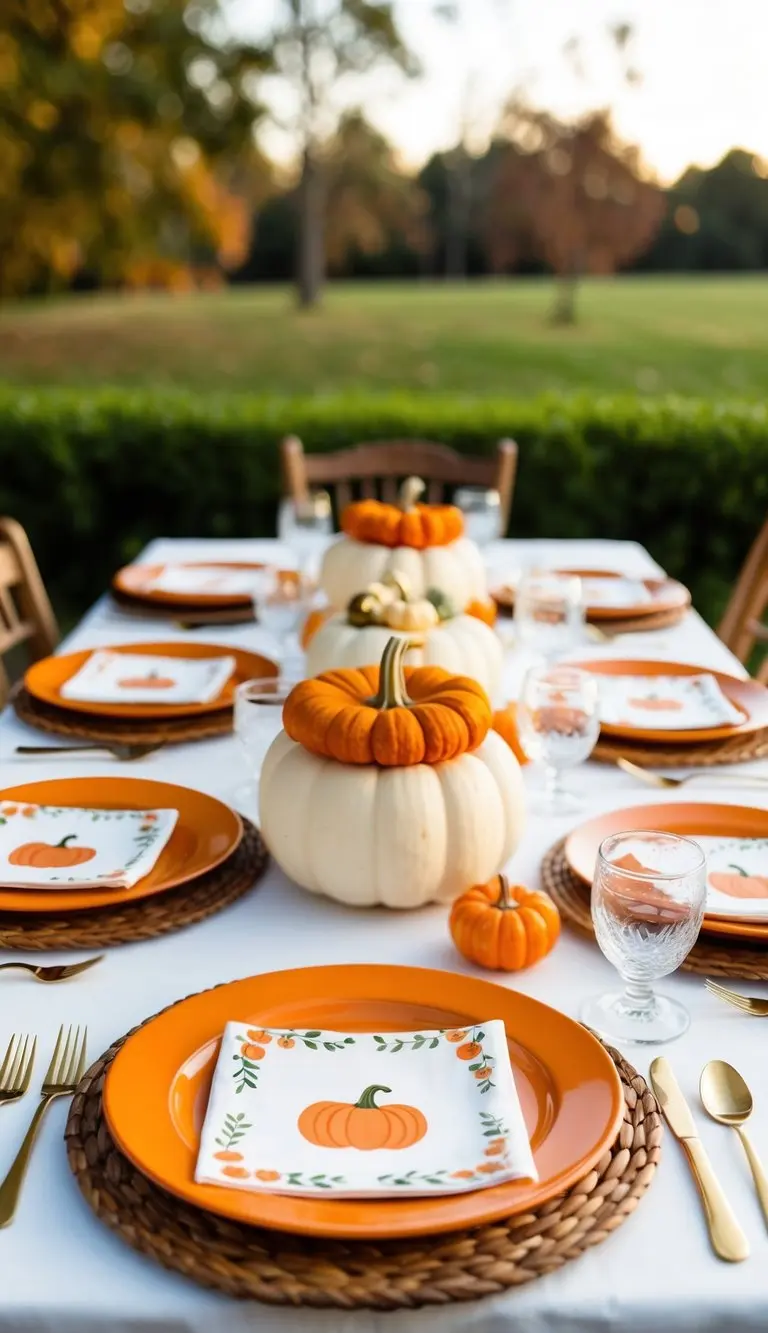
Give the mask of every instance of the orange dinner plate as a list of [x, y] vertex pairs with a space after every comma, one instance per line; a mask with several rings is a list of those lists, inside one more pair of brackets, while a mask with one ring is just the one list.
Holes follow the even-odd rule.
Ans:
[[[110, 1129], [120, 1148], [143, 1173], [167, 1191], [199, 1207], [242, 1222], [300, 1234], [356, 1239], [415, 1236], [475, 1226], [540, 1206], [582, 1178], [615, 1140], [623, 1119], [624, 1102], [618, 1074], [607, 1052], [589, 1032], [562, 1014], [518, 992], [461, 974], [406, 967], [367, 964], [314, 967], [265, 974], [230, 983], [186, 999], [154, 1018], [126, 1041], [109, 1069], [103, 1101]], [[493, 1018], [504, 1019], [511, 1059], [539, 1176], [538, 1182], [517, 1181], [466, 1194], [412, 1199], [333, 1199], [274, 1195], [194, 1183], [194, 1173], [200, 1135], [221, 1035], [227, 1022], [238, 1019], [257, 1027], [313, 1027], [354, 1032], [380, 1032], [469, 1026]]]
[[601, 724], [601, 732], [630, 740], [669, 743], [695, 743], [746, 735], [760, 730], [768, 725], [768, 688], [754, 680], [733, 677], [704, 666], [652, 660], [603, 659], [568, 663], [599, 676], [684, 676], [708, 674], [716, 679], [724, 695], [743, 715], [743, 723], [695, 729], [675, 730], [664, 730], [651, 727], [643, 728], [626, 725]]
[[[650, 595], [651, 600], [632, 605], [613, 606], [603, 603], [599, 605], [587, 605], [585, 613], [589, 621], [632, 619], [685, 608], [690, 605], [691, 597], [687, 588], [677, 581], [666, 577], [640, 579]], [[590, 578], [618, 579], [638, 577], [610, 570], [569, 568], [553, 570], [556, 574], [577, 576], [583, 579]], [[497, 603], [509, 609], [514, 606], [514, 588], [503, 587], [492, 592], [492, 596]]]
[[148, 586], [168, 564], [181, 565], [185, 568], [219, 568], [223, 570], [254, 571], [265, 568], [262, 562], [228, 562], [209, 560], [189, 562], [167, 561], [149, 565], [133, 564], [123, 567], [113, 576], [112, 587], [123, 595], [159, 606], [186, 608], [246, 608], [251, 606], [252, 598], [246, 594], [220, 594], [176, 593], [153, 589]]
[[191, 881], [219, 865], [235, 851], [244, 833], [240, 816], [222, 802], [200, 791], [169, 783], [129, 777], [76, 777], [24, 783], [0, 790], [0, 807], [11, 802], [99, 809], [130, 809], [171, 808], [179, 811], [179, 817], [171, 837], [151, 872], [130, 889], [92, 889], [20, 890], [0, 886], [0, 911], [30, 913], [83, 910], [118, 905], [148, 897]]
[[[256, 653], [209, 643], [175, 641], [167, 643], [157, 642], [110, 645], [69, 654], [53, 655], [34, 663], [25, 673], [24, 684], [29, 693], [40, 701], [70, 711], [102, 717], [149, 719], [193, 716], [212, 713], [233, 706], [234, 690], [239, 683], [251, 679], [275, 676], [279, 672], [276, 663]], [[219, 695], [209, 702], [192, 704], [134, 703], [119, 704], [67, 699], [61, 695], [61, 688], [85, 663], [95, 651], [170, 657], [182, 659], [230, 656], [236, 660], [234, 672]]]
[[[768, 810], [724, 804], [670, 802], [661, 804], [635, 806], [601, 815], [583, 824], [571, 832], [565, 843], [565, 856], [570, 869], [586, 883], [591, 885], [599, 847], [604, 838], [619, 832], [650, 830], [673, 833], [694, 838], [699, 835], [745, 838], [755, 837], [768, 838]], [[704, 929], [708, 934], [734, 936], [758, 940], [768, 940], [768, 922], [752, 923], [709, 916], [704, 919]]]

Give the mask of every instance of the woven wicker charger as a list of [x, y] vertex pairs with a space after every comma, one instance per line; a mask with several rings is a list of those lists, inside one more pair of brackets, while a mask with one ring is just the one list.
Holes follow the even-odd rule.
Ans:
[[584, 1179], [559, 1198], [531, 1212], [475, 1230], [405, 1241], [365, 1242], [324, 1241], [250, 1227], [215, 1216], [174, 1198], [145, 1178], [115, 1146], [103, 1115], [102, 1092], [106, 1071], [126, 1038], [121, 1038], [89, 1069], [73, 1099], [65, 1133], [69, 1163], [83, 1194], [96, 1215], [133, 1247], [166, 1267], [229, 1296], [277, 1305], [394, 1310], [472, 1300], [518, 1286], [554, 1271], [608, 1237], [632, 1213], [651, 1182], [659, 1159], [662, 1129], [656, 1101], [645, 1080], [612, 1048], [606, 1047], [620, 1074], [625, 1103], [624, 1122], [617, 1140]]
[[[592, 622], [587, 618], [589, 623], [593, 623], [601, 632], [610, 637], [626, 633], [653, 631], [672, 627], [680, 623], [685, 617], [690, 607], [689, 603], [683, 606], [631, 618], [602, 619]], [[512, 617], [514, 613], [514, 605], [505, 601], [498, 601], [492, 592], [491, 597], [497, 608], [499, 616]]]
[[30, 951], [101, 947], [150, 939], [206, 919], [238, 899], [262, 877], [268, 862], [268, 855], [258, 829], [244, 819], [245, 832], [239, 847], [228, 860], [206, 874], [178, 888], [146, 898], [96, 909], [73, 912], [67, 915], [0, 913], [0, 948]]
[[22, 688], [14, 696], [13, 702], [16, 713], [22, 721], [40, 730], [56, 734], [95, 742], [151, 744], [180, 743], [211, 738], [229, 734], [233, 726], [233, 713], [231, 708], [225, 708], [211, 714], [165, 719], [130, 719], [102, 718], [81, 714], [41, 702]]
[[673, 744], [632, 742], [618, 737], [601, 736], [590, 758], [615, 763], [619, 757], [625, 757], [641, 767], [708, 767], [716, 765], [740, 763], [765, 758], [768, 754], [768, 727], [761, 730], [726, 739], [697, 744]]
[[[736, 939], [724, 946], [720, 937], [716, 938], [702, 933], [682, 965], [682, 969], [699, 975], [727, 977], [753, 981], [768, 980], [768, 947], [756, 947], [755, 942], [740, 944]], [[595, 938], [590, 908], [591, 889], [571, 869], [565, 857], [565, 839], [560, 839], [543, 857], [541, 871], [542, 885], [556, 903], [564, 920], [581, 933]]]
[[253, 623], [256, 619], [253, 606], [237, 606], [225, 608], [198, 606], [187, 604], [174, 606], [155, 602], [124, 594], [113, 587], [111, 597], [124, 614], [141, 618], [199, 626], [220, 624], [227, 625]]

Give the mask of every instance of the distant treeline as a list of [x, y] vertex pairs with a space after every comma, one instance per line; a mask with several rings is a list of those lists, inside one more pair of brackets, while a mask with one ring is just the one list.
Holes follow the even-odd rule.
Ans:
[[[692, 167], [666, 192], [666, 212], [662, 223], [646, 250], [627, 267], [642, 271], [754, 271], [768, 268], [768, 169], [761, 159], [742, 149], [733, 149], [710, 171]], [[402, 229], [389, 231], [379, 249], [362, 248], [353, 241], [336, 255], [330, 267], [335, 276], [347, 278], [412, 278], [441, 275], [477, 277], [499, 272], [490, 255], [488, 222], [489, 194], [500, 145], [493, 145], [482, 158], [454, 153], [434, 156], [421, 171], [417, 183], [428, 202], [424, 231], [414, 241]], [[271, 196], [255, 219], [252, 244], [245, 262], [230, 278], [236, 282], [290, 281], [295, 274], [298, 212], [293, 191]], [[548, 271], [543, 262], [522, 258], [505, 266], [504, 272], [537, 274]]]

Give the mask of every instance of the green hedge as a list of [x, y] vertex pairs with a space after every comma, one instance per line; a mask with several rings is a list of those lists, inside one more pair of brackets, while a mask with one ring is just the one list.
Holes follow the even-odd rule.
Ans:
[[130, 559], [154, 536], [243, 536], [272, 534], [279, 487], [278, 443], [285, 432], [299, 433], [309, 450], [331, 449], [367, 439], [402, 437], [435, 438], [469, 453], [492, 453], [497, 437], [512, 434], [520, 444], [519, 476], [512, 517], [513, 536], [632, 538], [644, 543], [665, 569], [689, 583], [700, 609], [713, 620], [768, 507], [768, 410], [762, 405], [735, 403], [720, 405], [680, 399], [466, 399], [441, 395], [277, 399], [164, 392], [28, 390], [0, 387], [0, 512], [14, 515], [26, 526], [58, 608], [66, 615], [83, 609], [102, 589], [115, 568]]

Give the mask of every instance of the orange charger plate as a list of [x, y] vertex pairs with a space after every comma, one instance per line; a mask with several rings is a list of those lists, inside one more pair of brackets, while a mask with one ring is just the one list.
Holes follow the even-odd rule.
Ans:
[[200, 568], [218, 568], [237, 571], [256, 571], [264, 568], [263, 562], [230, 562], [212, 561], [178, 562], [173, 561], [149, 565], [133, 564], [123, 567], [113, 576], [112, 583], [113, 588], [124, 595], [160, 606], [187, 608], [245, 608], [251, 605], [253, 599], [247, 594], [232, 594], [178, 593], [153, 589], [146, 587], [170, 563], [189, 569]]
[[630, 740], [669, 743], [696, 743], [747, 735], [768, 726], [768, 688], [754, 680], [736, 678], [702, 666], [653, 660], [603, 659], [592, 661], [575, 661], [568, 664], [588, 671], [597, 676], [684, 676], [707, 674], [715, 678], [725, 696], [745, 716], [742, 723], [695, 729], [667, 730], [650, 727], [645, 728], [601, 723], [601, 732]]
[[[565, 843], [565, 857], [572, 871], [587, 884], [592, 884], [598, 850], [603, 839], [615, 833], [636, 830], [652, 830], [692, 837], [703, 835], [743, 838], [757, 837], [768, 838], [768, 810], [724, 804], [671, 803], [643, 805], [606, 813], [589, 821], [572, 831]], [[741, 937], [747, 939], [768, 940], [768, 923], [753, 923], [709, 916], [705, 916], [703, 929], [709, 934]]]
[[[70, 711], [101, 717], [158, 719], [204, 715], [232, 707], [235, 688], [245, 680], [277, 676], [278, 668], [275, 662], [256, 653], [209, 643], [172, 641], [168, 643], [157, 642], [110, 645], [69, 654], [53, 655], [34, 663], [27, 671], [24, 678], [25, 689], [37, 700]], [[61, 688], [85, 663], [97, 651], [193, 659], [230, 656], [235, 659], [235, 670], [219, 695], [209, 702], [192, 704], [134, 703], [118, 704], [66, 699], [61, 693]]]
[[[368, 964], [301, 968], [247, 978], [186, 999], [158, 1016], [128, 1039], [109, 1068], [103, 1101], [110, 1130], [123, 1153], [148, 1177], [169, 1192], [201, 1208], [245, 1223], [306, 1235], [361, 1239], [417, 1236], [476, 1226], [533, 1208], [557, 1196], [584, 1176], [614, 1141], [623, 1119], [623, 1096], [617, 1071], [606, 1051], [588, 1031], [560, 1013], [516, 991], [460, 974], [407, 967]], [[504, 1019], [517, 1086], [540, 1178], [537, 1182], [519, 1181], [461, 1195], [413, 1199], [349, 1200], [264, 1194], [195, 1183], [193, 1173], [221, 1033], [230, 1019], [254, 1025], [371, 1032], [470, 1026], [493, 1018]]]
[[[590, 621], [632, 619], [687, 607], [691, 601], [690, 593], [684, 585], [675, 580], [664, 577], [640, 579], [651, 596], [651, 600], [634, 605], [611, 606], [604, 603], [586, 606], [585, 614]], [[633, 577], [612, 570], [568, 568], [551, 571], [556, 574], [577, 576], [583, 579], [590, 578], [615, 579]], [[514, 606], [514, 588], [501, 588], [492, 592], [493, 599], [509, 609]]]
[[235, 851], [244, 834], [240, 816], [222, 802], [200, 791], [168, 783], [130, 777], [77, 777], [25, 783], [0, 790], [0, 804], [21, 803], [103, 809], [131, 809], [170, 808], [179, 810], [179, 817], [171, 837], [151, 872], [130, 889], [98, 890], [94, 889], [18, 890], [0, 886], [0, 911], [26, 913], [84, 910], [139, 900], [178, 886], [196, 878], [219, 865]]

